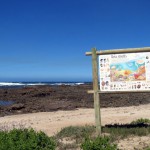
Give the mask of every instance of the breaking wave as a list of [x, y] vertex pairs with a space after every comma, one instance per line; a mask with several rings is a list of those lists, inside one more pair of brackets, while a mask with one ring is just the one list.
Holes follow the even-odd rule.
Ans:
[[84, 83], [80, 82], [42, 82], [38, 83], [40, 82], [34, 83], [36, 82], [32, 83], [34, 82], [27, 82], [29, 83], [23, 82], [0, 82], [0, 86], [2, 87], [3, 86], [29, 86], [44, 85], [59, 85], [57, 86], [62, 85], [73, 85], [71, 86], [77, 85], [81, 85], [86, 83], [82, 82]]

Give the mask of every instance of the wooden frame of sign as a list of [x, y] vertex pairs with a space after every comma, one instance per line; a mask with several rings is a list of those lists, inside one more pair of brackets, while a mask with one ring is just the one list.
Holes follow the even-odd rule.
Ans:
[[145, 47], [143, 48], [134, 48], [120, 49], [104, 50], [97, 51], [97, 49], [96, 48], [92, 48], [92, 52], [86, 52], [87, 57], [88, 56], [92, 55], [92, 67], [93, 83], [93, 90], [88, 91], [89, 94], [94, 94], [94, 103], [95, 115], [95, 119], [96, 131], [97, 135], [101, 135], [101, 122], [100, 105], [100, 99], [99, 94], [106, 93], [120, 93], [139, 92], [150, 92], [150, 90], [137, 90], [131, 91], [133, 90], [119, 91], [101, 91], [99, 87], [99, 83], [98, 68], [98, 59], [97, 61], [98, 55], [120, 54], [127, 53], [135, 53], [146, 52], [150, 52], [150, 47]]

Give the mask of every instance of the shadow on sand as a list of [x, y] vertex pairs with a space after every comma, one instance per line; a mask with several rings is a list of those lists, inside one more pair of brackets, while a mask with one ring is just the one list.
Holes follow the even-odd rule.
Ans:
[[139, 123], [135, 124], [112, 124], [114, 125], [111, 124], [105, 125], [104, 128], [106, 127], [107, 128], [144, 128], [142, 127], [146, 128], [150, 127], [150, 125], [145, 123]]

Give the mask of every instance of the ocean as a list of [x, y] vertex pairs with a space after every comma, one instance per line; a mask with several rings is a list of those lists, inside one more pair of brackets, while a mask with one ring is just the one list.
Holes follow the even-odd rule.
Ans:
[[6, 88], [4, 87], [8, 88], [23, 87], [30, 86], [47, 85], [55, 86], [64, 85], [71, 85], [72, 86], [86, 84], [90, 82], [0, 82], [0, 88]]

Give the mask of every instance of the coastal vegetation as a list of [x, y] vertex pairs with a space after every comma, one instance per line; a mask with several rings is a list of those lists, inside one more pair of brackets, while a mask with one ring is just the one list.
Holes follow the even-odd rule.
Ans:
[[[72, 126], [64, 128], [58, 133], [55, 136], [55, 140], [57, 141], [57, 145], [61, 150], [70, 149], [75, 149], [79, 148], [85, 150], [93, 150], [91, 149], [98, 150], [103, 150], [102, 147], [106, 150], [111, 150], [115, 149], [115, 150], [119, 149], [117, 145], [120, 140], [123, 140], [132, 137], [137, 137], [150, 136], [150, 125], [149, 127], [150, 120], [141, 118], [132, 122], [129, 124], [120, 124], [106, 125], [102, 127], [102, 135], [101, 137], [97, 137], [96, 134], [95, 126], [88, 126], [90, 125], [82, 126]], [[150, 150], [150, 145], [144, 145], [146, 146], [141, 149]]]
[[[7, 150], [11, 149], [20, 150], [56, 150], [67, 150], [71, 149], [76, 150], [74, 149], [93, 150], [115, 150], [119, 149], [118, 145], [118, 141], [123, 140], [130, 137], [135, 137], [150, 136], [150, 120], [141, 118], [132, 122], [129, 124], [114, 124], [106, 125], [102, 127], [102, 136], [97, 138], [96, 133], [95, 126], [88, 126], [90, 125], [82, 126], [71, 126], [63, 128], [62, 130], [52, 137], [48, 137], [44, 132], [37, 132], [32, 129], [13, 129], [9, 131], [5, 129], [5, 130], [0, 129], [0, 150]], [[146, 150], [150, 150], [150, 145], [145, 145], [142, 149]]]
[[56, 148], [56, 144], [52, 137], [48, 137], [45, 133], [41, 132], [36, 132], [32, 129], [14, 129], [10, 131], [0, 131], [0, 150], [55, 150]]

